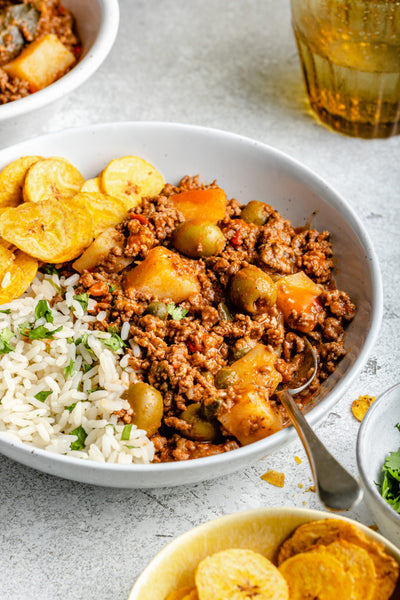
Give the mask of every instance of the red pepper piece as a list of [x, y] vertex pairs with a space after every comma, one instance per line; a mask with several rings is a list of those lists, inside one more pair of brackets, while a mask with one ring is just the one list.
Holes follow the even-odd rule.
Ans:
[[236, 247], [240, 246], [243, 242], [242, 235], [242, 228], [238, 228], [235, 234], [231, 240], [230, 240], [232, 245]]
[[141, 224], [145, 225], [149, 224], [149, 219], [148, 219], [142, 215], [138, 214], [131, 214], [130, 217], [131, 219], [135, 219], [139, 221]]

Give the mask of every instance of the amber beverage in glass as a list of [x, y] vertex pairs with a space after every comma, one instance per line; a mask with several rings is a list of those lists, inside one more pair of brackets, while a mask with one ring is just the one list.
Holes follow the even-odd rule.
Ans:
[[308, 96], [313, 110], [325, 124], [342, 133], [365, 138], [386, 137], [400, 133], [400, 0], [291, 0], [293, 28], [297, 44]]

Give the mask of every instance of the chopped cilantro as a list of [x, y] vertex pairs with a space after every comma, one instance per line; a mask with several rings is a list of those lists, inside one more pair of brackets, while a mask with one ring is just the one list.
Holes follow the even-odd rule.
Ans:
[[183, 308], [179, 306], [175, 306], [174, 302], [167, 304], [167, 311], [170, 316], [175, 320], [179, 320], [183, 319], [188, 312], [188, 310]]
[[78, 338], [75, 342], [76, 347], [77, 346], [80, 344], [82, 344], [89, 352], [93, 354], [93, 351], [88, 343], [88, 339], [89, 335], [87, 332], [84, 332], [82, 336]]
[[69, 411], [69, 412], [73, 412], [72, 411], [75, 407], [77, 403], [76, 401], [75, 403], [74, 403], [70, 405], [65, 407], [65, 409]]
[[114, 325], [115, 326], [109, 326], [107, 329], [108, 332], [113, 333], [118, 333], [118, 327]]
[[137, 446], [125, 445], [126, 448], [131, 449], [137, 449], [141, 447]]
[[121, 434], [121, 441], [126, 441], [130, 439], [130, 435], [132, 427], [132, 424], [128, 424], [126, 425], [125, 425]]
[[78, 294], [74, 295], [73, 299], [80, 303], [84, 311], [86, 311], [88, 307], [89, 295], [87, 292], [86, 293]]
[[36, 319], [39, 319], [43, 317], [45, 318], [46, 322], [50, 323], [54, 323], [53, 322], [52, 312], [46, 300], [39, 300], [38, 304], [36, 305], [35, 312]]
[[53, 339], [54, 333], [61, 331], [63, 327], [61, 326], [54, 330], [50, 331], [44, 326], [39, 326], [35, 328], [32, 328], [32, 324], [28, 323], [24, 323], [19, 326], [20, 333], [24, 336], [29, 338], [30, 340], [39, 339]]
[[113, 284], [110, 284], [108, 287], [109, 294], [110, 293], [112, 293], [119, 287]]
[[112, 334], [111, 332], [111, 337], [107, 339], [100, 338], [100, 341], [107, 347], [114, 351], [117, 351], [122, 348], [127, 346], [126, 345], [124, 341], [123, 341], [117, 333], [113, 332]]
[[51, 275], [56, 274], [54, 275], [59, 275], [59, 272], [54, 265], [48, 264], [44, 266], [44, 271], [46, 274]]
[[82, 426], [78, 426], [77, 428], [70, 432], [70, 435], [75, 435], [78, 439], [74, 442], [71, 443], [70, 448], [72, 450], [81, 450], [84, 448], [87, 435], [86, 431], [84, 430]]
[[0, 313], [7, 314], [11, 314], [11, 309], [3, 309], [5, 310], [0, 310]]
[[68, 337], [66, 340], [68, 344], [70, 344], [74, 343], [74, 339], [72, 337]]
[[61, 294], [62, 292], [62, 288], [53, 281], [50, 279], [46, 279], [57, 291], [57, 292]]
[[[400, 448], [395, 452], [390, 452], [386, 457], [382, 471], [384, 476], [382, 484], [380, 487], [380, 492], [382, 496], [386, 501], [396, 512], [400, 513]], [[398, 423], [394, 426], [400, 431], [400, 424]]]
[[75, 373], [74, 368], [74, 362], [72, 358], [70, 358], [70, 360], [69, 365], [65, 368], [64, 369], [64, 373], [65, 377], [69, 377], [68, 376], [72, 377], [74, 374]]
[[89, 390], [87, 392], [88, 395], [94, 392], [103, 390], [105, 389], [99, 386], [96, 386], [96, 387]]
[[42, 392], [38, 392], [34, 397], [35, 398], [41, 402], [44, 402], [47, 398], [50, 394], [51, 396], [52, 391], [40, 391]]
[[84, 368], [84, 372], [85, 374], [93, 368], [93, 365], [91, 364], [85, 364], [83, 368]]
[[6, 354], [14, 350], [14, 347], [10, 345], [10, 341], [13, 336], [14, 338], [14, 335], [12, 331], [7, 327], [1, 331], [0, 334], [0, 354]]

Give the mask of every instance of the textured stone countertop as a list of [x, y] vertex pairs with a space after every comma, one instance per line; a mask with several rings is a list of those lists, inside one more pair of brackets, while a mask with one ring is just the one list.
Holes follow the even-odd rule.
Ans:
[[[316, 123], [307, 108], [295, 45], [290, 26], [289, 1], [264, 0], [120, 0], [121, 18], [118, 39], [109, 57], [92, 79], [64, 100], [63, 108], [46, 122], [36, 124], [39, 133], [80, 125], [120, 120], [146, 120], [173, 121], [215, 127], [248, 136], [271, 145], [303, 162], [333, 186], [354, 208], [372, 238], [382, 268], [384, 287], [384, 320], [378, 340], [361, 375], [317, 428], [318, 434], [350, 471], [356, 475], [355, 448], [358, 423], [351, 415], [351, 401], [362, 394], [376, 395], [400, 380], [400, 274], [399, 265], [400, 199], [400, 137], [373, 141], [343, 137]], [[275, 505], [321, 508], [316, 494], [308, 490], [312, 477], [301, 443], [296, 440], [284, 449], [269, 455], [244, 471], [216, 480], [175, 489], [135, 490], [114, 490], [86, 485], [47, 476], [0, 456], [0, 596], [2, 600], [125, 600], [135, 580], [152, 556], [174, 537], [207, 520], [235, 511]], [[276, 488], [262, 481], [260, 476], [270, 468], [286, 473], [285, 488]], [[363, 502], [348, 515], [368, 525], [373, 522]], [[303, 460], [297, 465], [295, 454]]]

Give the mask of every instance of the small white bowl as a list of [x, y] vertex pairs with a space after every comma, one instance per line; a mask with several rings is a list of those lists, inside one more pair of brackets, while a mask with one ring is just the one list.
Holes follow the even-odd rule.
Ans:
[[[272, 205], [296, 226], [310, 225], [321, 231], [329, 229], [339, 270], [334, 275], [339, 288], [347, 291], [357, 306], [357, 312], [346, 333], [346, 347], [348, 351], [336, 370], [324, 383], [319, 394], [308, 408], [307, 418], [312, 426], [327, 415], [365, 364], [380, 328], [382, 313], [382, 285], [378, 261], [368, 236], [357, 216], [347, 202], [311, 171], [285, 154], [254, 140], [215, 129], [172, 123], [121, 122], [71, 129], [42, 136], [0, 151], [0, 169], [13, 160], [24, 155], [64, 156], [79, 168], [85, 178], [95, 177], [111, 159], [129, 154], [140, 156], [155, 166], [169, 183], [177, 183], [185, 175], [199, 175], [202, 181], [217, 180], [228, 196], [244, 204], [254, 199], [262, 200]], [[55, 454], [0, 436], [0, 452], [27, 465], [52, 474], [87, 483], [113, 487], [142, 488], [185, 485], [228, 474], [243, 468], [295, 439], [296, 433], [292, 426], [257, 442], [226, 453], [187, 461], [145, 465], [139, 464], [129, 465], [101, 463]]]
[[37, 131], [38, 123], [48, 118], [50, 109], [56, 109], [58, 101], [62, 99], [92, 76], [108, 55], [113, 45], [118, 31], [119, 19], [119, 9], [118, 0], [64, 0], [63, 5], [71, 11], [76, 19], [77, 27], [82, 43], [82, 56], [76, 66], [64, 76], [49, 86], [35, 93], [21, 99], [0, 106], [0, 146], [5, 146], [32, 135]]
[[365, 416], [360, 427], [357, 440], [357, 457], [358, 467], [364, 490], [364, 496], [366, 504], [380, 530], [387, 538], [400, 547], [400, 515], [381, 497], [376, 484], [382, 482], [382, 469], [387, 455], [391, 452], [396, 452], [400, 446], [400, 432], [395, 426], [400, 420], [400, 384], [397, 384], [379, 396], [371, 406]]
[[183, 534], [164, 547], [152, 560], [138, 578], [127, 600], [164, 600], [170, 592], [181, 587], [194, 586], [194, 573], [198, 564], [203, 558], [219, 551], [231, 548], [244, 548], [259, 552], [272, 561], [279, 546], [298, 526], [311, 521], [329, 518], [337, 518], [352, 523], [371, 539], [384, 544], [386, 551], [400, 562], [400, 551], [383, 537], [357, 522], [343, 517], [337, 517], [331, 513], [307, 509], [284, 507], [271, 507], [236, 513], [215, 519], [197, 527]]

